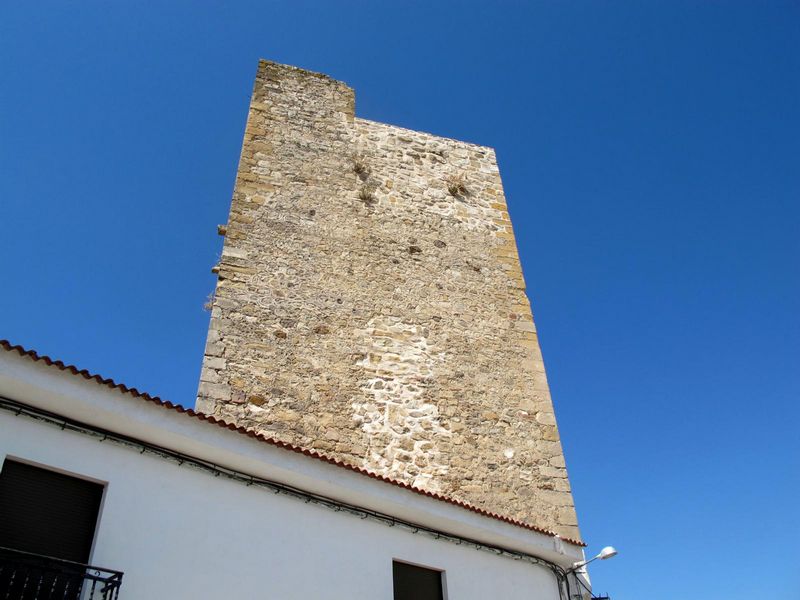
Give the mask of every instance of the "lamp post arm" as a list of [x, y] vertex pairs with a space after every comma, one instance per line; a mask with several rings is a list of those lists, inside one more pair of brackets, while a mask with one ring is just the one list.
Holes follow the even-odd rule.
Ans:
[[577, 562], [573, 564], [572, 568], [569, 569], [565, 572], [571, 573], [583, 568], [587, 565], [601, 557], [598, 555], [590, 559]]

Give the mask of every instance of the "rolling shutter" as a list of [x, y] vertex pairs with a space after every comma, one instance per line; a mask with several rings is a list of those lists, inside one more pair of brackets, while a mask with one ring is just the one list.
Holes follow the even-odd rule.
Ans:
[[102, 485], [8, 459], [4, 462], [0, 476], [0, 546], [83, 563], [88, 563], [103, 491]]
[[394, 600], [443, 600], [443, 592], [441, 571], [434, 570], [399, 562], [394, 560], [393, 567]]

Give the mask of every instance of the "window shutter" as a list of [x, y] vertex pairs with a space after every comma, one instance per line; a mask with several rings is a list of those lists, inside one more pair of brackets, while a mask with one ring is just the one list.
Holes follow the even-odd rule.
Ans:
[[441, 571], [434, 570], [394, 561], [393, 566], [394, 600], [443, 600], [443, 595]]
[[0, 546], [83, 563], [88, 563], [103, 491], [102, 485], [8, 459], [4, 462], [0, 476]]

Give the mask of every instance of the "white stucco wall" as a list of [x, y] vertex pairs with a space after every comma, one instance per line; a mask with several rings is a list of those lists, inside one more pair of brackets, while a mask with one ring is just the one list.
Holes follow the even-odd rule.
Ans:
[[[124, 572], [121, 600], [181, 598], [211, 599], [244, 598], [323, 600], [392, 599], [392, 559], [443, 570], [448, 600], [500, 598], [507, 600], [558, 599], [555, 576], [544, 567], [422, 535], [243, 484], [177, 464], [155, 456], [0, 410], [0, 460], [9, 457], [107, 483], [90, 563]], [[346, 486], [370, 503], [378, 492], [386, 494], [385, 507], [402, 506], [402, 517], [419, 516], [418, 522], [435, 518], [439, 509], [443, 528], [477, 532], [487, 541], [507, 539], [509, 544], [539, 546], [566, 565], [581, 556], [580, 550], [570, 545], [562, 555], [553, 554], [552, 539], [448, 505], [295, 453], [288, 452], [161, 408], [25, 358], [0, 357], [0, 394], [18, 401], [64, 409], [91, 408], [99, 416], [103, 407], [130, 412], [125, 416], [132, 430], [138, 422], [154, 427], [172, 422], [188, 428], [184, 433], [223, 438], [256, 453], [265, 452], [263, 460], [299, 461], [292, 472], [302, 467], [324, 469], [308, 477], [331, 486]], [[220, 450], [219, 457], [234, 460]]]

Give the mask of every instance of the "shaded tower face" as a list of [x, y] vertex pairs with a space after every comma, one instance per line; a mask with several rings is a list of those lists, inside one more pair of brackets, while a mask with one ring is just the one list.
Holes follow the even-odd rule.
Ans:
[[197, 402], [197, 409], [293, 444], [320, 451], [365, 469], [578, 539], [577, 523], [542, 360], [494, 153], [488, 148], [355, 118], [353, 91], [343, 83], [315, 73], [262, 61], [256, 78], [221, 260]]

